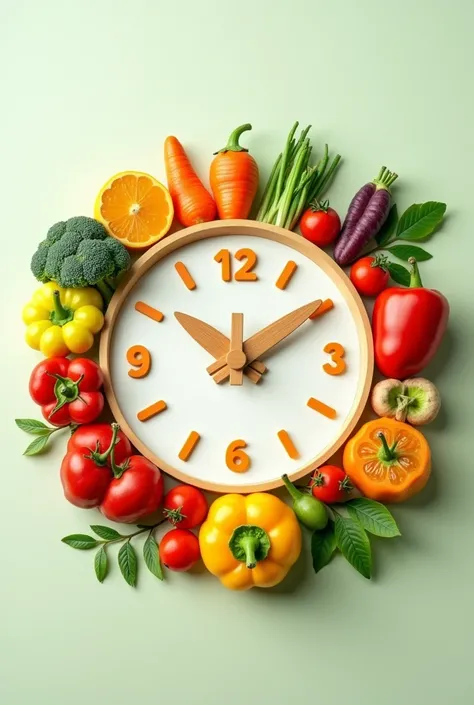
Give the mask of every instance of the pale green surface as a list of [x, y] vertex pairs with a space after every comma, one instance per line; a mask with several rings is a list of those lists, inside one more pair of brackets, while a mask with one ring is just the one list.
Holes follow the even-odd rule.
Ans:
[[[472, 442], [472, 380], [473, 318], [472, 174], [474, 107], [472, 91], [474, 5], [468, 0], [435, 0], [292, 2], [182, 0], [177, 3], [113, 0], [2, 1], [0, 18], [2, 57], [2, 240], [6, 249], [2, 294], [4, 380], [2, 384], [2, 504], [0, 702], [4, 705], [83, 705], [172, 702], [214, 705], [313, 703], [439, 705], [472, 703], [473, 549], [473, 466], [467, 443]], [[174, 575], [162, 585], [143, 572], [135, 592], [123, 582], [117, 570], [102, 587], [94, 579], [91, 554], [75, 552], [58, 542], [64, 534], [87, 529], [100, 515], [75, 509], [62, 500], [58, 477], [61, 448], [37, 461], [20, 457], [28, 437], [13, 426], [13, 417], [38, 415], [25, 387], [31, 367], [40, 358], [23, 344], [19, 310], [35, 286], [28, 269], [31, 251], [52, 221], [90, 211], [97, 188], [114, 172], [127, 168], [148, 171], [163, 179], [162, 141], [169, 132], [180, 136], [204, 174], [213, 150], [222, 147], [230, 129], [250, 119], [254, 128], [247, 141], [266, 174], [293, 120], [314, 124], [314, 135], [340, 151], [346, 160], [331, 194], [333, 205], [343, 212], [355, 190], [385, 165], [399, 173], [398, 201], [402, 206], [429, 199], [447, 200], [450, 217], [429, 248], [436, 256], [422, 268], [425, 283], [443, 290], [453, 306], [449, 334], [430, 372], [440, 387], [445, 409], [428, 433], [435, 457], [434, 477], [423, 497], [395, 510], [404, 538], [375, 544], [376, 575], [369, 584], [340, 559], [314, 578], [308, 561], [297, 569], [291, 582], [275, 592], [228, 593], [212, 577]]]

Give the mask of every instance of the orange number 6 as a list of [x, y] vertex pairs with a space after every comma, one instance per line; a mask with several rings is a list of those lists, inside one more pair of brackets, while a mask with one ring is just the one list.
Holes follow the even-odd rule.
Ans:
[[345, 350], [341, 344], [333, 342], [328, 344], [323, 348], [324, 352], [331, 355], [331, 360], [333, 364], [325, 363], [323, 366], [324, 371], [329, 374], [334, 376], [339, 375], [345, 372], [347, 366], [344, 360]]
[[226, 453], [226, 464], [229, 469], [234, 472], [241, 473], [246, 472], [249, 468], [251, 464], [249, 456], [242, 449], [247, 447], [247, 443], [243, 439], [238, 439], [229, 444]]
[[151, 366], [151, 355], [147, 348], [141, 345], [136, 345], [129, 348], [126, 354], [127, 361], [133, 367], [128, 371], [128, 375], [133, 378], [140, 378], [144, 377], [149, 373]]

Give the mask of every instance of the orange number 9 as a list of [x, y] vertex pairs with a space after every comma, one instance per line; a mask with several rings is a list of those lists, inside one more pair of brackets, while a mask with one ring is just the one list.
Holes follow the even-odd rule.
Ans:
[[229, 469], [234, 472], [241, 473], [245, 472], [249, 469], [251, 462], [249, 456], [242, 449], [247, 447], [247, 443], [243, 439], [238, 439], [229, 444], [226, 453], [226, 464]]
[[324, 352], [331, 355], [331, 360], [333, 364], [325, 363], [323, 366], [324, 371], [329, 374], [334, 376], [339, 375], [345, 372], [347, 366], [344, 360], [345, 350], [341, 344], [333, 342], [328, 344], [323, 348]]
[[133, 378], [140, 378], [144, 377], [149, 373], [151, 366], [151, 355], [147, 348], [141, 345], [136, 345], [129, 348], [126, 355], [127, 361], [133, 367], [128, 371], [128, 375]]

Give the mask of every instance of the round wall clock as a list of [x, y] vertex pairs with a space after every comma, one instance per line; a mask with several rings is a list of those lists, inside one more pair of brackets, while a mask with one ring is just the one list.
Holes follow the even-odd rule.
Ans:
[[188, 228], [166, 238], [137, 260], [109, 306], [100, 349], [100, 361], [106, 375], [105, 389], [114, 417], [139, 451], [171, 476], [211, 491], [244, 493], [277, 488], [285, 472], [294, 481], [327, 460], [348, 437], [364, 409], [374, 372], [371, 329], [365, 308], [345, 273], [324, 252], [291, 231], [251, 221], [218, 221]]

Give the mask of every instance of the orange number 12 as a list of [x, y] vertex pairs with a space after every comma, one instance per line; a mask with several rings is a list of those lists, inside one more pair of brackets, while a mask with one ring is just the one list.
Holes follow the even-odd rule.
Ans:
[[[257, 262], [257, 256], [255, 252], [249, 248], [242, 248], [237, 251], [234, 256], [238, 261], [245, 261], [243, 265], [236, 271], [234, 277], [235, 281], [257, 281], [257, 274], [252, 271]], [[232, 269], [231, 254], [228, 249], [222, 249], [215, 255], [214, 260], [222, 265], [221, 268], [222, 280], [228, 282], [232, 280]]]

